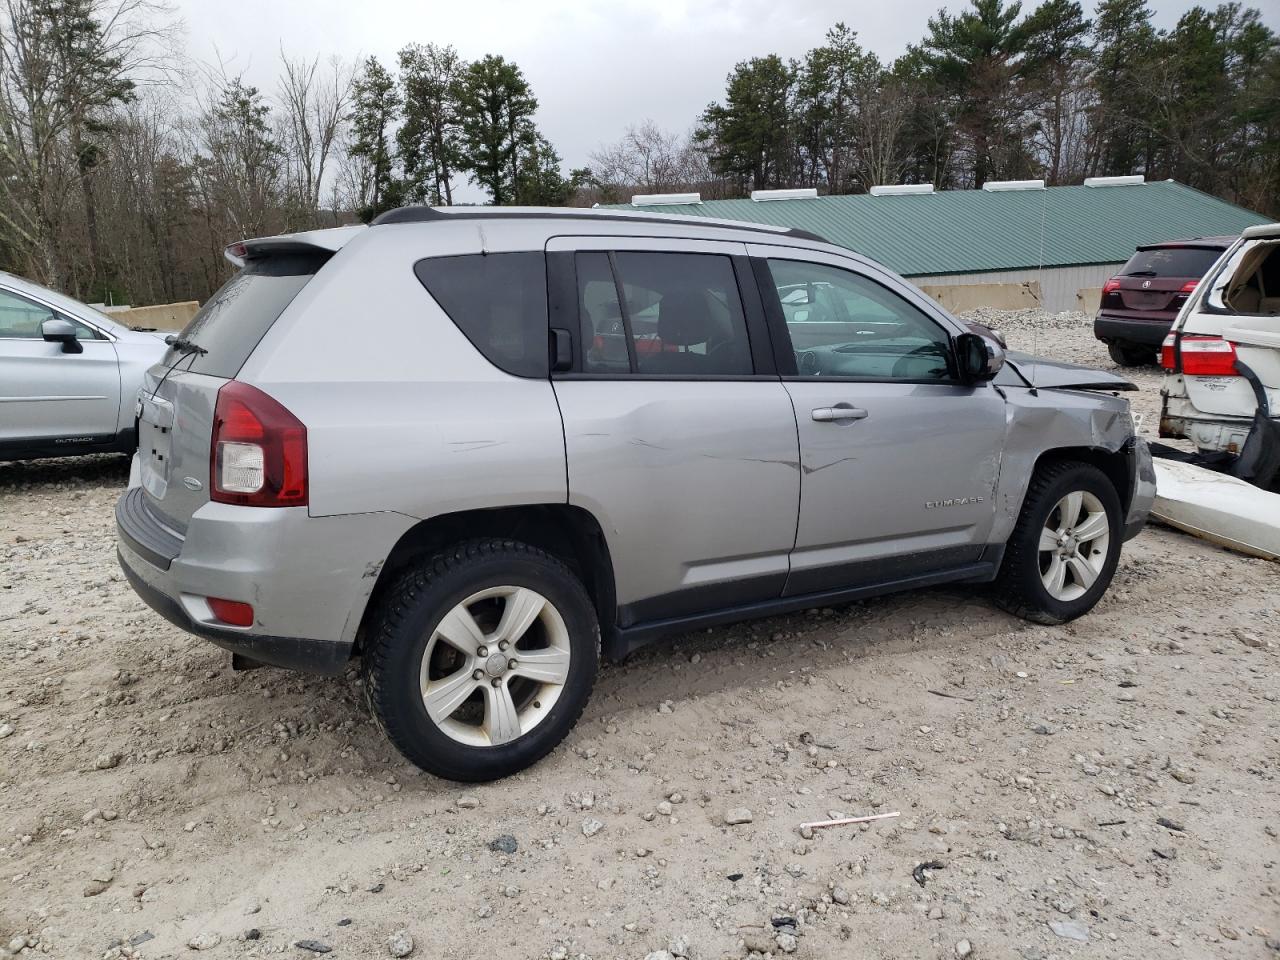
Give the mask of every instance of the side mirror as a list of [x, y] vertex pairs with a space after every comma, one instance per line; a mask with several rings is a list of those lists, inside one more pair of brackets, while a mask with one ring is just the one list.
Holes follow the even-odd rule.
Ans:
[[62, 353], [78, 354], [83, 352], [83, 348], [76, 336], [75, 328], [72, 323], [63, 319], [51, 318], [42, 322], [41, 331], [44, 341], [62, 343]]
[[955, 349], [959, 376], [962, 382], [969, 384], [989, 381], [995, 377], [1005, 363], [1005, 352], [1002, 346], [993, 338], [974, 333], [964, 333], [955, 338]]

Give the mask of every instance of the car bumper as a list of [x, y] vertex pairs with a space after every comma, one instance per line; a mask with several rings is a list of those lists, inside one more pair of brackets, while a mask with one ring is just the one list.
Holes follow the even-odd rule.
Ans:
[[[306, 508], [253, 508], [207, 502], [193, 514], [184, 537], [163, 526], [147, 507], [141, 488], [130, 488], [116, 507], [119, 562], [135, 591], [152, 608], [178, 627], [259, 662], [313, 673], [338, 674], [351, 656], [357, 629], [383, 560], [411, 520], [395, 514], [370, 514], [323, 518], [308, 517]], [[209, 596], [252, 604], [255, 622], [249, 627], [234, 627], [219, 620], [208, 607]]]
[[1134, 436], [1129, 451], [1132, 476], [1129, 504], [1125, 519], [1123, 538], [1127, 541], [1136, 536], [1145, 526], [1155, 499], [1156, 487], [1156, 477], [1150, 451], [1145, 441]]
[[1106, 342], [1119, 341], [1159, 347], [1171, 329], [1173, 318], [1153, 319], [1137, 319], [1116, 317], [1099, 313], [1094, 319], [1094, 331], [1096, 339]]

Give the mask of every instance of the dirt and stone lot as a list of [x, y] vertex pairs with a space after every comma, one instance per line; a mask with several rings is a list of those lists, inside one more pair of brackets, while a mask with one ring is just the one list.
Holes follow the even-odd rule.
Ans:
[[[1062, 628], [1035, 627], [999, 612], [969, 589], [942, 589], [685, 635], [604, 671], [582, 722], [561, 749], [527, 773], [499, 783], [464, 788], [419, 774], [389, 748], [365, 710], [358, 670], [330, 680], [266, 670], [233, 674], [226, 654], [169, 626], [134, 597], [114, 562], [112, 507], [128, 475], [122, 458], [0, 465], [0, 949], [61, 958], [293, 956], [467, 958], [718, 958], [760, 953], [818, 958], [1268, 957], [1280, 952], [1280, 634], [1280, 568], [1156, 527], [1127, 546], [1113, 588], [1092, 615]], [[1110, 367], [1082, 315], [988, 316], [1017, 346]], [[894, 810], [900, 818], [800, 835], [801, 821]], [[1147, 370], [1135, 406], [1154, 427], [1159, 373]]]

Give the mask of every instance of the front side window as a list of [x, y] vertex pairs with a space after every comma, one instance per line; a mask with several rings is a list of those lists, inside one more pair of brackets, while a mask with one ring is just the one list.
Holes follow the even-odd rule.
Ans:
[[614, 253], [582, 252], [576, 257], [584, 373], [637, 374], [659, 376], [750, 376], [753, 370], [745, 319], [731, 259], [724, 255], [623, 251]]
[[817, 263], [770, 258], [769, 265], [800, 375], [867, 379], [952, 380], [950, 338], [945, 330], [915, 306], [875, 281], [852, 271]]
[[421, 260], [414, 267], [417, 278], [468, 339], [491, 363], [508, 373], [524, 377], [547, 377], [549, 372], [549, 336], [545, 256], [542, 252], [516, 252], [435, 257]]
[[94, 329], [81, 322], [42, 305], [5, 290], [0, 290], [0, 339], [41, 339], [43, 335], [42, 326], [45, 320], [64, 319], [73, 324], [78, 340], [104, 339]]

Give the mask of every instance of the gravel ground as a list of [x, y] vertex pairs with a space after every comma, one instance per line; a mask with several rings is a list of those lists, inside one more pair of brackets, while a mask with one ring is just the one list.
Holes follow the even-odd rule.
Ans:
[[[269, 670], [232, 674], [226, 654], [169, 626], [135, 599], [114, 562], [112, 506], [128, 475], [122, 458], [0, 465], [0, 947], [63, 958], [309, 955], [327, 947], [338, 957], [717, 958], [763, 953], [819, 958], [1271, 957], [1280, 949], [1280, 787], [1277, 567], [1156, 527], [1127, 545], [1112, 589], [1092, 615], [1060, 629], [1034, 626], [1000, 613], [970, 589], [934, 590], [682, 636], [603, 672], [583, 720], [563, 746], [529, 772], [496, 784], [463, 788], [419, 774], [392, 751], [368, 716], [357, 671], [326, 680]], [[1037, 339], [1029, 315], [984, 316], [1021, 348], [1110, 367], [1081, 314], [1047, 318]], [[801, 821], [896, 810], [899, 818], [801, 835]], [[1155, 423], [1157, 371], [1129, 373], [1144, 388], [1135, 405]]]

